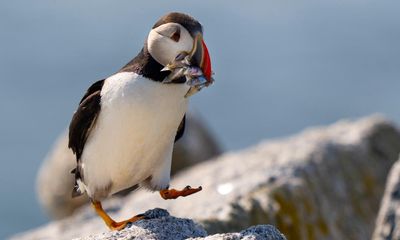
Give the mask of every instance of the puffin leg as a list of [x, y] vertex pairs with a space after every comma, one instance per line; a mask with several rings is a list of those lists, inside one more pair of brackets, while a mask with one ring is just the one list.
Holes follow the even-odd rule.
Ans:
[[159, 191], [160, 194], [162, 198], [166, 200], [171, 199], [175, 199], [179, 197], [185, 197], [189, 195], [193, 194], [202, 190], [202, 188], [201, 186], [197, 188], [191, 188], [190, 186], [186, 186], [183, 190], [167, 189], [166, 189]]
[[92, 201], [91, 203], [96, 212], [103, 220], [110, 230], [121, 230], [125, 228], [128, 223], [136, 222], [137, 221], [145, 218], [145, 216], [140, 214], [141, 215], [137, 215], [129, 219], [119, 222], [114, 221], [104, 210], [102, 207], [101, 202], [97, 201]]

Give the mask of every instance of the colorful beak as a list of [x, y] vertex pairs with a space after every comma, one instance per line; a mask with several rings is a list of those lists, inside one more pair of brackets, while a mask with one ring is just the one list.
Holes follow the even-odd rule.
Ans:
[[209, 53], [206, 45], [203, 40], [202, 34], [198, 33], [195, 38], [194, 47], [192, 51], [192, 60], [194, 65], [196, 65], [202, 69], [204, 75], [208, 82], [212, 82], [212, 74], [211, 61]]

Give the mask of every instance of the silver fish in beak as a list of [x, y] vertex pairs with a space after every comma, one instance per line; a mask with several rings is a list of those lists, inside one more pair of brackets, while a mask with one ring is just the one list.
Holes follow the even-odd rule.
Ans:
[[173, 62], [164, 67], [161, 71], [171, 71], [167, 78], [162, 83], [172, 83], [182, 77], [186, 77], [186, 82], [190, 87], [190, 88], [184, 97], [188, 97], [198, 92], [203, 88], [210, 85], [215, 81], [212, 77], [211, 62], [207, 47], [204, 42], [201, 33], [198, 33], [195, 38], [192, 50], [188, 53], [189, 52], [182, 52], [177, 56]]

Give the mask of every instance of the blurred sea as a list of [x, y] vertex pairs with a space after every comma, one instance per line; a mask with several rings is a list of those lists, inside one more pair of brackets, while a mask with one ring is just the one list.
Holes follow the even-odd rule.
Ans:
[[47, 219], [40, 209], [35, 196], [35, 175], [42, 160], [56, 138], [67, 126], [81, 96], [92, 82], [110, 75], [131, 59], [139, 51], [150, 28], [159, 17], [169, 11], [181, 11], [189, 13], [201, 21], [205, 28], [205, 38], [211, 54], [216, 81], [215, 85], [193, 97], [191, 106], [201, 113], [227, 150], [243, 148], [256, 143], [262, 139], [278, 137], [295, 133], [306, 127], [331, 123], [342, 118], [354, 118], [377, 112], [383, 113], [395, 121], [400, 122], [400, 2], [392, 0], [384, 1], [367, 0], [305, 1], [239, 1], [133, 1], [127, 0], [115, 1], [93, 0], [82, 1], [40, 0], [34, 1], [8, 0], [0, 2], [0, 150], [1, 156], [0, 239], [10, 235], [45, 223]]

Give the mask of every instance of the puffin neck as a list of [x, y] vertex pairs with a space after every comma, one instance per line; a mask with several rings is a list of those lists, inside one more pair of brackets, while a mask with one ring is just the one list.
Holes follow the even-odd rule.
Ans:
[[145, 45], [136, 57], [119, 70], [119, 72], [133, 72], [143, 76], [154, 81], [160, 82], [164, 80], [170, 73], [170, 71], [161, 71], [163, 67], [163, 66], [154, 59], [150, 54], [148, 50], [146, 45]]

